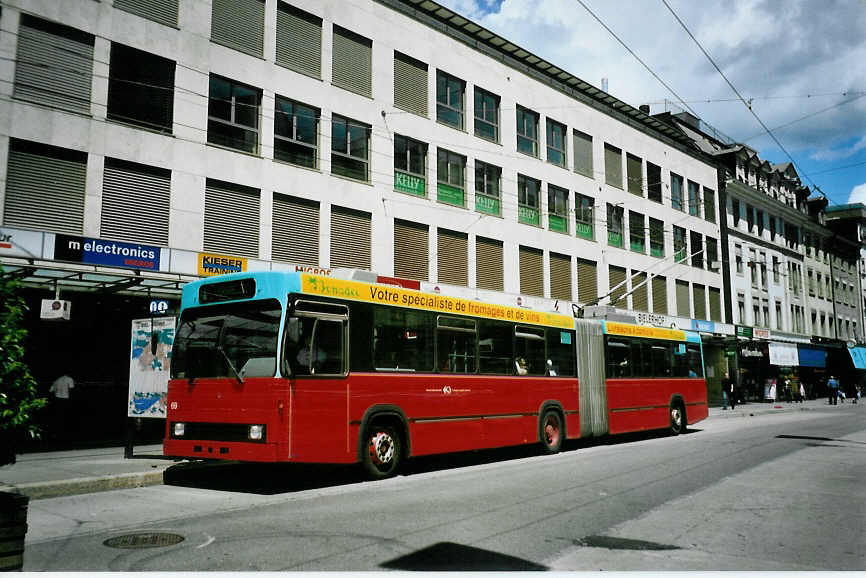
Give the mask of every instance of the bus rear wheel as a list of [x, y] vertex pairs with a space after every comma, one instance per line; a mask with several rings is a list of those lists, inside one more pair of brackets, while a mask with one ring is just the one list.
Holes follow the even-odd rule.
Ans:
[[562, 446], [564, 433], [561, 415], [558, 411], [551, 409], [547, 409], [544, 413], [540, 423], [540, 436], [543, 450], [547, 454], [554, 454], [559, 452]]
[[400, 463], [402, 448], [402, 442], [399, 436], [393, 428], [389, 426], [375, 424], [367, 429], [362, 457], [363, 466], [368, 476], [372, 479], [381, 479], [394, 476]]
[[673, 435], [678, 435], [686, 431], [686, 418], [685, 409], [681, 401], [673, 401], [670, 407], [670, 433]]

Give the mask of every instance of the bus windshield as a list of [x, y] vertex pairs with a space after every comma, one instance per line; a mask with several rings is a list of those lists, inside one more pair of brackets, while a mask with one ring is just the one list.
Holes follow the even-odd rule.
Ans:
[[186, 379], [228, 377], [242, 381], [243, 377], [273, 376], [276, 370], [277, 342], [281, 313], [280, 303], [275, 299], [193, 308], [183, 312], [176, 334], [172, 353], [171, 378]]

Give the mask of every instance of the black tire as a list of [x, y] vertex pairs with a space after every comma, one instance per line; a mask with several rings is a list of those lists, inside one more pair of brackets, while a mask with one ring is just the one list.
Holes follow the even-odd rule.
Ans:
[[669, 428], [671, 435], [679, 435], [685, 432], [687, 427], [687, 419], [683, 402], [678, 400], [673, 402], [672, 401], [669, 411], [669, 416], [670, 424]]
[[539, 436], [542, 447], [545, 454], [554, 454], [560, 452], [565, 434], [562, 417], [558, 411], [553, 409], [548, 409], [543, 414], [539, 424]]
[[395, 475], [401, 462], [403, 444], [400, 435], [391, 426], [373, 424], [366, 429], [362, 454], [362, 463], [367, 476], [371, 479], [383, 479]]

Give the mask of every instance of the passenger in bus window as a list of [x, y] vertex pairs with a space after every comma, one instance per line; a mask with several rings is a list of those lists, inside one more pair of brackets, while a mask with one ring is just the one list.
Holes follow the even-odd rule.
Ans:
[[526, 360], [522, 357], [518, 357], [515, 361], [516, 371], [518, 375], [527, 375], [528, 371]]

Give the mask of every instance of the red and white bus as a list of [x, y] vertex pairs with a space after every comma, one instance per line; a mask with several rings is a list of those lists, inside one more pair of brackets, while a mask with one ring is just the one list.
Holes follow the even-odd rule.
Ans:
[[180, 319], [173, 347], [164, 450], [166, 456], [263, 462], [362, 463], [371, 478], [391, 476], [407, 457], [535, 443], [551, 454], [560, 450], [564, 439], [663, 428], [677, 434], [708, 415], [700, 336], [683, 331], [593, 320], [374, 283], [291, 272], [235, 273], [197, 281], [184, 286]]

